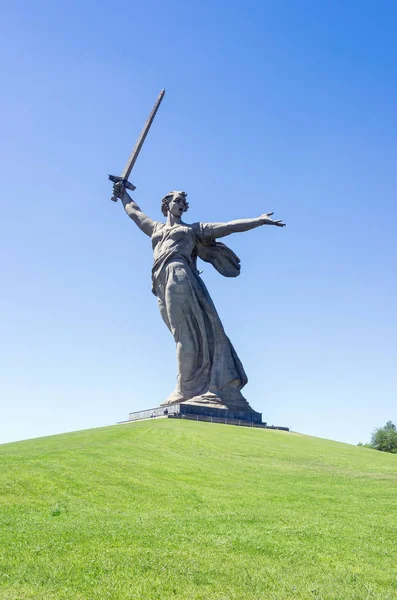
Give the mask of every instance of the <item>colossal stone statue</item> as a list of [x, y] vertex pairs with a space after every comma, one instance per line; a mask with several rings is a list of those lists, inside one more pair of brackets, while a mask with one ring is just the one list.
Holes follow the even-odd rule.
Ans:
[[171, 191], [162, 199], [161, 210], [166, 219], [165, 223], [152, 220], [146, 216], [127, 192], [122, 182], [113, 185], [114, 199], [121, 198], [126, 213], [141, 230], [151, 238], [154, 256], [152, 275], [152, 291], [157, 298], [161, 315], [176, 341], [177, 367], [178, 374], [176, 388], [165, 401], [164, 405], [185, 403], [223, 408], [233, 411], [248, 411], [252, 410], [240, 391], [248, 381], [243, 366], [225, 332], [215, 307], [196, 266], [197, 257], [209, 262], [225, 277], [239, 276], [240, 260], [228, 247], [215, 240], [237, 232], [244, 232], [263, 225], [286, 226], [281, 220], [273, 220], [271, 212], [256, 218], [237, 220], [225, 223], [199, 223], [187, 224], [181, 218], [188, 209], [187, 194], [182, 191]]

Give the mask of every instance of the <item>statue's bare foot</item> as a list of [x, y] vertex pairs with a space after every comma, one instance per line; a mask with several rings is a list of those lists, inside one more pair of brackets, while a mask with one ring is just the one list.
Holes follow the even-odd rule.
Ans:
[[161, 405], [162, 406], [176, 404], [187, 401], [186, 400], [186, 399], [183, 395], [180, 390], [176, 389], [170, 395]]

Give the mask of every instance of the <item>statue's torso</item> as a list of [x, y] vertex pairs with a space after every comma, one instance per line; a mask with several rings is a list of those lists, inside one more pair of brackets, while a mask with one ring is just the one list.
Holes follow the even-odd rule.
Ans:
[[[159, 222], [156, 226], [152, 236], [152, 242], [154, 262], [152, 271], [153, 291], [158, 297], [160, 291], [159, 286], [163, 288], [165, 284], [164, 278], [168, 278], [171, 271], [174, 270], [178, 273], [178, 280], [194, 277], [197, 239], [194, 226], [185, 224], [177, 225], [171, 227]], [[167, 277], [165, 274], [165, 267], [167, 271]]]
[[154, 259], [154, 263], [162, 259], [169, 260], [170, 258], [177, 257], [187, 260], [190, 262], [196, 246], [196, 234], [192, 225], [176, 225], [171, 227], [159, 222], [154, 231], [152, 237], [152, 243]]

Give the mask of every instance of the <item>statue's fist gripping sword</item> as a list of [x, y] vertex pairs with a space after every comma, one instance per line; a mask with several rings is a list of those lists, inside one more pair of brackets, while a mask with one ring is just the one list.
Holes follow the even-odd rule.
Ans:
[[[110, 180], [115, 183], [121, 183], [123, 187], [132, 190], [136, 189], [134, 185], [128, 181], [130, 174], [139, 154], [148, 132], [151, 126], [160, 105], [165, 94], [165, 88], [160, 93], [137, 141], [133, 149], [121, 176], [108, 175]], [[112, 201], [117, 202], [118, 196], [114, 195], [111, 199]]]

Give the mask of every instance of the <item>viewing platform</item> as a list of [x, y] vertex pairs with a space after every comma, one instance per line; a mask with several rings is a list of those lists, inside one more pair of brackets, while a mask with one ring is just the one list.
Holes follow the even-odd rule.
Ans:
[[183, 419], [243, 426], [289, 431], [289, 427], [270, 425], [262, 421], [262, 414], [254, 411], [231, 411], [223, 408], [207, 407], [183, 403], [166, 406], [157, 407], [129, 413], [128, 421], [121, 422], [126, 423], [151, 418], [161, 417], [177, 419]]

